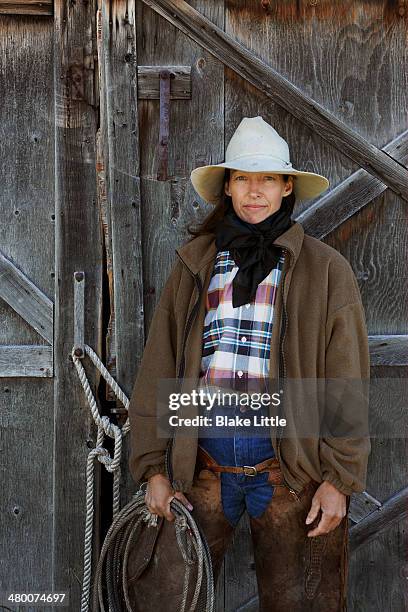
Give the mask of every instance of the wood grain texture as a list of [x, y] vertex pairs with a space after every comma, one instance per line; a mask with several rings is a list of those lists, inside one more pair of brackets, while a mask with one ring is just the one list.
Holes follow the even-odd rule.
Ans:
[[159, 75], [162, 70], [169, 70], [174, 76], [170, 82], [170, 99], [191, 99], [191, 66], [176, 66], [165, 65], [161, 66], [138, 66], [137, 71], [137, 77], [138, 99], [159, 99], [160, 90]]
[[[143, 298], [141, 197], [140, 192], [139, 127], [137, 93], [138, 84], [137, 69], [138, 61], [136, 19], [134, 5], [127, 2], [104, 3], [100, 4], [100, 32], [98, 46], [101, 97], [100, 106], [101, 161], [103, 165], [106, 195], [106, 220], [105, 243], [108, 267], [110, 310], [109, 333], [106, 339], [106, 360], [109, 370], [126, 394], [130, 397], [145, 343], [144, 307]], [[134, 493], [135, 484], [131, 479], [128, 468], [128, 439], [124, 439], [122, 472], [124, 476], [121, 496], [125, 497]], [[122, 425], [126, 418], [126, 413], [121, 420]]]
[[[5, 485], [1, 502], [2, 530], [0, 558], [8, 560], [7, 584], [32, 589], [54, 577], [54, 589], [69, 589], [72, 609], [79, 609], [82, 572], [86, 444], [94, 432], [85, 399], [70, 357], [74, 336], [74, 270], [86, 270], [85, 341], [106, 358], [110, 370], [130, 395], [154, 308], [175, 257], [174, 249], [187, 239], [187, 224], [200, 221], [211, 208], [196, 195], [188, 178], [193, 167], [222, 161], [230, 137], [243, 116], [263, 115], [288, 141], [294, 166], [328, 175], [333, 189], [322, 201], [297, 205], [307, 231], [331, 244], [350, 261], [360, 287], [367, 318], [374, 376], [406, 376], [407, 350], [406, 202], [385, 187], [388, 183], [397, 191], [406, 174], [406, 21], [400, 3], [291, 0], [283, 3], [251, 2], [247, 0], [154, 2], [172, 8], [166, 20], [140, 1], [99, 2], [100, 27], [96, 35], [96, 3], [56, 1], [55, 22], [30, 15], [1, 15], [0, 91], [4, 92], [0, 109], [0, 168], [1, 249], [47, 298], [48, 311], [55, 291], [56, 376], [50, 385], [49, 375], [36, 378], [50, 364], [51, 350], [13, 308], [0, 300], [0, 344], [0, 359], [9, 375], [0, 388], [0, 474]], [[374, 438], [370, 460], [367, 492], [355, 498], [351, 518], [368, 536], [351, 558], [350, 579], [351, 610], [403, 610], [405, 577], [402, 562], [408, 542], [400, 511], [405, 498], [393, 500], [388, 521], [378, 522], [381, 507], [406, 483], [406, 440]], [[242, 519], [226, 558], [217, 593], [217, 610], [257, 609], [256, 586], [247, 516]], [[159, 109], [154, 82], [142, 83], [147, 66], [183, 67], [178, 89], [170, 103], [169, 181], [157, 181]], [[102, 337], [102, 275], [107, 273], [110, 317], [106, 338]], [[379, 396], [371, 407], [376, 420], [392, 418], [394, 406]], [[130, 496], [136, 489], [125, 466], [122, 496]], [[87, 372], [95, 394], [99, 378], [86, 361]], [[193, 18], [185, 21], [186, 35], [180, 32], [179, 9]], [[100, 550], [97, 506], [94, 555]], [[29, 365], [34, 379], [14, 378]], [[196, 28], [202, 16], [209, 21], [203, 29]], [[186, 94], [187, 72], [192, 89]], [[54, 169], [56, 188], [54, 212]]]
[[372, 366], [408, 366], [408, 335], [379, 335], [377, 336], [369, 336], [370, 356], [370, 361]]
[[[197, 165], [211, 162], [222, 157], [224, 149], [223, 136], [223, 66], [208, 53], [203, 51], [194, 43], [139, 1], [137, 5], [138, 41], [138, 61], [140, 65], [191, 65], [191, 100], [175, 100], [170, 102], [169, 181], [157, 181], [159, 125], [159, 100], [139, 100], [140, 150], [144, 153], [141, 157], [143, 249], [146, 322], [147, 329], [160, 291], [175, 259], [175, 249], [188, 237], [186, 225], [201, 220], [205, 212], [211, 210], [198, 197], [189, 181], [190, 171]], [[223, 9], [220, 3], [214, 1], [193, 4], [219, 25], [223, 24]]]
[[[74, 272], [81, 269], [85, 274], [85, 341], [101, 356], [102, 260], [102, 243], [99, 212], [97, 204], [96, 156], [95, 145], [97, 126], [97, 112], [98, 94], [95, 60], [96, 54], [96, 2], [74, 3], [56, 0], [54, 28], [55, 98], [55, 111], [56, 239], [55, 328], [55, 344], [54, 463], [53, 554], [53, 586], [55, 591], [62, 590], [69, 591], [71, 609], [79, 610], [82, 589], [86, 490], [86, 462], [95, 429], [86, 398], [70, 355], [73, 345], [74, 321]], [[99, 465], [96, 461], [95, 511], [93, 565], [97, 562], [96, 552], [99, 548]], [[98, 374], [88, 360], [84, 364], [93, 394], [97, 397]]]
[[[408, 542], [406, 526], [407, 518], [400, 520], [389, 526], [372, 539], [368, 539], [363, 546], [355, 550], [350, 561], [349, 582], [349, 605], [352, 610], [362, 608], [404, 610], [405, 585], [404, 564]], [[373, 424], [384, 424], [384, 436], [377, 430], [377, 435], [371, 439], [371, 452], [369, 460], [366, 490], [382, 505], [398, 491], [406, 487], [407, 477], [406, 460], [408, 449], [406, 434], [406, 397], [396, 398], [392, 386], [389, 394], [376, 393], [370, 400], [370, 419]], [[380, 367], [376, 366], [371, 368], [372, 383], [380, 390], [379, 382], [381, 378], [395, 379], [395, 389], [399, 388], [406, 378], [407, 367]], [[402, 416], [399, 437], [388, 435], [387, 430], [392, 424], [398, 430], [398, 421], [393, 423], [394, 413], [400, 408]], [[367, 518], [371, 521], [376, 514], [379, 519], [383, 508], [378, 512], [370, 513]], [[364, 519], [361, 524], [364, 530]], [[388, 386], [393, 381], [389, 379]]]
[[[314, 6], [307, 2], [270, 3], [271, 13], [266, 16], [261, 4], [239, 1], [226, 3], [226, 32], [265, 62], [376, 146], [382, 147], [405, 164], [406, 130], [406, 77], [398, 57], [405, 57], [405, 24], [395, 12], [386, 26], [383, 20], [384, 3], [364, 3], [364, 10], [357, 3], [321, 2]], [[310, 208], [311, 234], [324, 239], [350, 261], [360, 286], [370, 334], [406, 334], [408, 288], [405, 263], [407, 259], [406, 204], [369, 173], [345, 157], [342, 150], [328, 144], [317, 131], [308, 129], [298, 120], [231, 69], [226, 68], [226, 95], [226, 144], [243, 117], [261, 115], [288, 141], [294, 167], [327, 175], [333, 187], [320, 211], [317, 199], [315, 217], [309, 202], [296, 205], [294, 219]], [[372, 604], [374, 609], [400, 609], [404, 590], [402, 572], [404, 526], [401, 522], [379, 537], [379, 544], [369, 542], [350, 561], [350, 609], [364, 611]], [[373, 451], [370, 458], [367, 492], [373, 498], [381, 501], [406, 482], [406, 445], [403, 439], [378, 439], [373, 440]], [[388, 397], [379, 399], [371, 408], [375, 423], [387, 422], [393, 408]], [[378, 357], [391, 365], [395, 359], [403, 359], [401, 342], [394, 338]], [[352, 510], [351, 518], [362, 518], [372, 506], [365, 504]], [[371, 336], [370, 352], [376, 364], [379, 342]], [[256, 610], [257, 600], [249, 596], [242, 610]], [[380, 89], [384, 79], [390, 84], [386, 95], [382, 95]], [[382, 186], [381, 194], [372, 190], [372, 185]], [[379, 583], [390, 585], [385, 591], [379, 588]], [[323, 16], [324, 11], [330, 12], [330, 19]], [[387, 580], [378, 581], [381, 573]], [[372, 57], [381, 58], [376, 64]], [[378, 369], [372, 368], [374, 377]], [[240, 562], [246, 564], [246, 556]]]
[[53, 340], [53, 302], [10, 260], [0, 252], [0, 297], [34, 329], [38, 332], [43, 339], [52, 344]]
[[[292, 80], [296, 72], [302, 79], [302, 90], [320, 97], [319, 101], [346, 122], [352, 121], [353, 127], [374, 145], [383, 147], [406, 129], [402, 108], [398, 104], [404, 96], [402, 83], [404, 79], [398, 64], [390, 61], [392, 109], [388, 108], [389, 97], [373, 94], [373, 98], [379, 109], [378, 114], [366, 112], [367, 88], [376, 83], [370, 71], [358, 73], [366, 75], [353, 103], [349, 99], [354, 90], [348, 86], [348, 80], [353, 78], [354, 64], [350, 61], [356, 54], [355, 45], [361, 53], [360, 65], [370, 65], [371, 55], [382, 52], [391, 56], [400, 50], [404, 32], [396, 12], [392, 22], [396, 37], [390, 51], [383, 31], [377, 27], [375, 10], [381, 11], [383, 7], [378, 3], [373, 11], [342, 12], [338, 2], [330, 21], [320, 19], [315, 31], [310, 31], [312, 21], [301, 20], [295, 10], [294, 17], [285, 21], [273, 20], [273, 36], [269, 32], [269, 24], [256, 14], [262, 9], [252, 3], [233, 2], [226, 16], [226, 29], [258, 55], [270, 64], [271, 50], [286, 71], [285, 78]], [[344, 156], [343, 148], [328, 146], [316, 131], [304, 129], [301, 122], [289, 115], [278, 104], [272, 105], [262, 90], [239, 78], [233, 70], [227, 69], [225, 136], [226, 144], [243, 116], [263, 115], [290, 142], [296, 166], [329, 175], [335, 185], [357, 170]], [[342, 243], [336, 247], [352, 262], [367, 306], [371, 303], [366, 297], [368, 281], [375, 280], [371, 275], [379, 271], [376, 257], [369, 259], [373, 252], [366, 252], [367, 233], [373, 222], [373, 202], [354, 225], [352, 232], [347, 222], [342, 229]], [[243, 555], [237, 555], [234, 563], [234, 549], [227, 555], [226, 567], [231, 559], [226, 575], [226, 590], [218, 605], [228, 609], [228, 604], [242, 596], [235, 578], [240, 575], [238, 563], [245, 566], [250, 557], [248, 551]], [[390, 228], [383, 226], [383, 233], [374, 235], [377, 242], [375, 253], [379, 253], [388, 229], [396, 227], [398, 215], [404, 218], [403, 204], [392, 194], [383, 192], [376, 212], [380, 220], [384, 219], [384, 201], [397, 205], [389, 211]], [[404, 278], [401, 265], [404, 260], [404, 254], [395, 267], [395, 275], [390, 275], [387, 266], [381, 267], [382, 283], [397, 296]], [[405, 302], [397, 299], [397, 303], [385, 301], [384, 305], [396, 309], [402, 325]], [[404, 250], [404, 240], [386, 244], [396, 256]], [[160, 29], [152, 27], [152, 35], [144, 38], [147, 46], [161, 43], [156, 32]], [[365, 575], [370, 570], [370, 581], [375, 588], [375, 577], [366, 557], [361, 566]], [[169, 191], [164, 184], [161, 188], [161, 202], [168, 202]], [[155, 251], [162, 261], [164, 256], [164, 245], [158, 241]], [[244, 546], [243, 539], [249, 535], [245, 530], [235, 542], [236, 546]], [[377, 323], [375, 310], [367, 312], [370, 322]], [[379, 605], [387, 607], [391, 600], [384, 594]], [[310, 78], [305, 67], [316, 68], [320, 70]], [[344, 95], [340, 85], [337, 90], [333, 84], [344, 78]], [[370, 23], [374, 33], [367, 45], [366, 30], [370, 31]], [[398, 565], [395, 558], [388, 572], [388, 578]], [[384, 298], [387, 292], [381, 288], [375, 300]], [[402, 456], [399, 450], [394, 471], [398, 469]], [[380, 121], [383, 116], [392, 117], [392, 124]], [[350, 596], [356, 599], [358, 591], [354, 584]], [[345, 48], [339, 65], [337, 47], [341, 50]], [[298, 45], [298, 51], [289, 52], [292, 43]], [[155, 207], [152, 211], [152, 219], [161, 213]], [[349, 36], [352, 40], [349, 46], [341, 39]], [[301, 55], [305, 62], [291, 61], [292, 55], [295, 61]], [[304, 3], [291, 3], [292, 7], [300, 5], [306, 7]], [[253, 609], [254, 601], [251, 597], [248, 605]], [[146, 112], [146, 126], [151, 116]], [[154, 284], [151, 288], [152, 294], [157, 293]], [[370, 601], [370, 597], [365, 589], [366, 601]], [[216, 163], [223, 160], [221, 156], [215, 158]], [[396, 321], [392, 317], [381, 322]], [[360, 573], [353, 566], [356, 578]], [[233, 576], [229, 590], [229, 575]], [[153, 192], [146, 181], [146, 189]], [[201, 164], [213, 162], [205, 160]], [[381, 69], [381, 63], [375, 67]]]
[[[328, 235], [349, 218], [384, 192], [386, 187], [383, 183], [362, 169], [352, 174], [340, 183], [326, 195], [321, 196], [317, 201], [294, 218], [301, 223], [306, 233], [320, 239]], [[408, 160], [408, 131], [405, 131], [391, 142], [384, 147], [384, 151], [406, 167]]]
[[350, 158], [393, 189], [396, 193], [408, 201], [408, 171], [376, 147], [362, 137], [315, 100], [305, 94], [273, 68], [262, 61], [233, 38], [228, 35], [183, 0], [142, 0], [147, 4], [203, 47], [274, 101], [287, 110], [298, 119]]
[[0, 14], [29, 15], [53, 15], [53, 0], [25, 0], [20, 2], [16, 2], [11, 0], [0, 0]]
[[[52, 341], [52, 320], [50, 303], [54, 298], [54, 180], [53, 65], [53, 39], [52, 20], [28, 16], [0, 15], [0, 95], [0, 246], [2, 253], [22, 271], [46, 298], [45, 316], [47, 335]], [[2, 377], [0, 388], [0, 577], [1, 588], [31, 592], [40, 585], [52, 585], [53, 529], [53, 458], [54, 452], [53, 423], [54, 380], [50, 376]], [[1, 352], [9, 367], [18, 362], [23, 368], [20, 351], [41, 351], [41, 355], [24, 355], [24, 362], [34, 366], [52, 368], [50, 348], [46, 340], [0, 298], [0, 344], [9, 346], [2, 347]], [[35, 308], [40, 309], [41, 298]]]
[[[392, 14], [390, 3], [379, 2], [360, 5], [354, 3], [349, 16], [337, 21], [330, 21], [330, 30], [323, 38], [324, 20], [315, 21], [311, 29], [327, 62], [316, 62], [313, 66], [323, 67], [325, 88], [333, 93], [327, 99], [332, 108], [344, 113], [348, 122], [364, 136], [379, 147], [386, 147], [406, 131], [407, 82], [406, 61], [406, 17], [399, 16], [396, 5]], [[385, 190], [330, 233], [323, 239], [347, 258], [356, 276], [361, 292], [369, 335], [407, 335], [408, 289], [406, 266], [408, 248], [406, 203], [390, 190]], [[405, 551], [408, 545], [405, 524], [402, 520], [356, 551], [350, 560], [349, 581], [349, 607], [353, 610], [379, 610], [390, 609], [401, 610], [406, 607], [404, 568]], [[366, 491], [381, 503], [407, 484], [406, 460], [408, 447], [405, 439], [385, 436], [372, 438], [372, 449], [369, 461]], [[388, 426], [399, 404], [393, 402], [393, 393], [389, 397], [379, 394], [370, 401], [370, 417], [373, 423]], [[406, 378], [406, 366], [372, 366], [371, 378]], [[393, 360], [390, 350], [383, 346], [384, 352], [378, 358]], [[377, 362], [377, 349], [373, 351], [373, 364]], [[326, 223], [330, 224], [331, 213], [328, 208]], [[346, 195], [342, 207], [351, 204]], [[400, 347], [396, 348], [396, 358], [400, 357]], [[362, 201], [367, 197], [361, 192]], [[336, 163], [334, 169], [342, 168]], [[316, 16], [322, 9], [317, 8]]]
[[388, 499], [383, 504], [357, 525], [350, 530], [350, 550], [353, 552], [371, 540], [376, 538], [379, 533], [408, 518], [408, 487], [405, 488], [395, 493]]
[[[113, 275], [112, 312], [115, 318], [115, 334], [117, 351], [116, 368], [121, 386], [127, 393], [131, 393], [136, 365], [129, 367], [135, 358], [139, 361], [144, 341], [143, 307], [141, 277], [141, 244], [139, 154], [139, 134], [137, 100], [137, 53], [134, 9], [126, 1], [113, 4], [101, 3], [101, 37], [100, 54], [101, 94], [101, 122], [108, 207], [107, 216], [112, 252]], [[135, 347], [140, 341], [141, 347]]]
[[53, 352], [51, 346], [41, 345], [34, 345], [26, 346], [22, 345], [16, 346], [0, 346], [0, 377], [4, 378], [19, 377], [37, 377], [41, 378], [53, 376]]
[[365, 519], [369, 515], [373, 512], [381, 508], [382, 505], [380, 501], [371, 496], [370, 494], [365, 491], [359, 493], [354, 493], [351, 497], [350, 505], [349, 510], [349, 518], [352, 523], [356, 524]]
[[337, 250], [350, 262], [359, 285], [364, 308], [369, 335], [406, 335], [408, 315], [408, 289], [406, 264], [408, 253], [407, 216], [405, 203], [388, 190], [356, 214], [325, 238], [325, 242]]

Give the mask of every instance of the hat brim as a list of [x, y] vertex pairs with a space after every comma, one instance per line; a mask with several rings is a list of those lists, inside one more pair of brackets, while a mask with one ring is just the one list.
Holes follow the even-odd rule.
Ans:
[[245, 171], [246, 172], [268, 172], [276, 174], [287, 174], [295, 177], [294, 184], [294, 190], [296, 201], [301, 201], [311, 199], [316, 197], [328, 189], [330, 183], [326, 177], [315, 173], [296, 170], [292, 166], [286, 167], [269, 158], [261, 157], [252, 157], [248, 158], [243, 158], [230, 162], [226, 162], [215, 165], [209, 165], [196, 168], [191, 173], [190, 178], [195, 191], [207, 202], [214, 205], [218, 203], [223, 191], [225, 168]]

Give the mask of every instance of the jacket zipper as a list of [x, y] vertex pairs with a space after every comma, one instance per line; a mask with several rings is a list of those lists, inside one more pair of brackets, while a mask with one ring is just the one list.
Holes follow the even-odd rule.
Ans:
[[[285, 300], [284, 289], [284, 284], [286, 276], [287, 271], [282, 279], [282, 310], [283, 324], [281, 327], [280, 339], [279, 348], [279, 361], [278, 386], [280, 389], [280, 381], [286, 379], [286, 364], [283, 346], [286, 333], [287, 321], [287, 316]], [[297, 501], [300, 501], [300, 497], [294, 489], [290, 487], [283, 475], [284, 484], [288, 488], [290, 493], [294, 496]], [[278, 459], [280, 463], [280, 452], [281, 436], [279, 436], [277, 442]], [[288, 253], [287, 249], [282, 249], [286, 257]]]
[[[190, 333], [191, 327], [198, 310], [200, 304], [202, 289], [201, 277], [197, 274], [194, 274], [194, 278], [198, 291], [198, 296], [188, 318], [184, 332], [182, 347], [182, 353], [177, 375], [177, 379], [179, 380], [183, 378], [185, 370], [185, 349], [189, 333]], [[171, 455], [174, 439], [174, 434], [173, 434], [166, 449], [165, 462], [166, 469], [170, 482], [173, 482], [173, 472], [171, 462]]]

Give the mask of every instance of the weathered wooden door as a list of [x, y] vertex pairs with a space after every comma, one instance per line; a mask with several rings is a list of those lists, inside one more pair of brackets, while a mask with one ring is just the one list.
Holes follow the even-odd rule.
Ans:
[[[69, 588], [72, 608], [78, 610], [82, 582], [86, 455], [92, 442], [89, 412], [70, 357], [73, 340], [73, 272], [86, 271], [86, 340], [102, 357], [126, 393], [130, 395], [154, 307], [176, 254], [173, 250], [187, 238], [187, 225], [200, 220], [210, 209], [194, 192], [188, 176], [195, 166], [223, 161], [226, 145], [242, 117], [261, 115], [289, 142], [293, 166], [322, 173], [332, 181], [330, 191], [319, 200], [301, 205], [295, 213], [307, 232], [327, 242], [348, 258], [356, 274], [364, 302], [369, 333], [373, 378], [405, 380], [408, 362], [406, 272], [407, 137], [406, 2], [387, 1], [269, 0], [138, 0], [27, 2], [0, 2], [0, 17], [2, 54], [0, 84], [4, 97], [1, 111], [0, 264], [7, 274], [0, 276], [2, 408], [0, 419], [0, 450], [3, 493], [1, 511], [2, 545], [0, 577], [13, 587]], [[353, 498], [351, 509], [350, 610], [358, 612], [406, 609], [407, 550], [406, 437], [401, 437], [374, 439], [366, 494]], [[218, 591], [218, 610], [256, 610], [256, 582], [247, 520], [242, 520], [225, 563]], [[127, 416], [102, 387], [99, 404], [121, 424]], [[135, 491], [124, 455], [122, 503]], [[393, 406], [373, 396], [371, 411], [380, 415], [391, 413]], [[107, 529], [95, 520], [96, 548]], [[102, 505], [102, 520], [110, 515], [109, 496]], [[106, 481], [95, 502], [110, 484]], [[40, 553], [45, 563], [35, 563]]]
[[[174, 248], [187, 237], [186, 224], [199, 220], [210, 208], [196, 196], [188, 177], [195, 166], [223, 161], [226, 145], [243, 116], [261, 115], [289, 142], [294, 166], [327, 175], [332, 189], [317, 201], [305, 203], [297, 209], [296, 218], [304, 225], [306, 232], [334, 246], [349, 260], [355, 272], [364, 301], [369, 332], [373, 378], [405, 379], [407, 362], [407, 289], [404, 263], [407, 253], [406, 207], [408, 198], [406, 95], [406, 62], [407, 4], [390, 2], [290, 1], [285, 2], [230, 0], [223, 2], [147, 0], [136, 2], [136, 61], [139, 76], [155, 66], [154, 96], [144, 94], [145, 78], [138, 80], [138, 96], [141, 196], [141, 228], [146, 326], [174, 257]], [[366, 494], [354, 497], [351, 509], [350, 610], [404, 610], [406, 588], [405, 521], [407, 512], [406, 438], [374, 439]], [[247, 520], [242, 521], [224, 565], [224, 573], [218, 592], [218, 610], [256, 610], [256, 582]], [[169, 102], [168, 144], [164, 152], [159, 140], [165, 127], [165, 78], [157, 73], [167, 67], [175, 73], [170, 89], [175, 95]], [[176, 83], [191, 68], [188, 100], [177, 96]], [[393, 407], [373, 396], [371, 410], [383, 415]], [[163, 177], [162, 166], [167, 161], [167, 173]], [[115, 16], [123, 15], [118, 6]]]
[[[73, 343], [73, 274], [77, 269], [86, 273], [86, 341], [101, 353], [102, 242], [97, 197], [95, 142], [97, 111], [91, 93], [94, 89], [94, 72], [91, 65], [93, 43], [96, 47], [95, 20], [93, 12], [81, 7], [82, 27], [77, 23], [68, 43], [61, 44], [61, 22], [54, 23], [52, 2], [0, 3], [0, 322], [0, 609], [18, 609], [4, 597], [8, 593], [35, 593], [66, 592], [71, 611], [79, 609], [83, 573], [86, 461], [93, 435], [90, 414], [71, 359]], [[94, 389], [96, 376], [91, 369], [88, 376]], [[94, 524], [98, 546], [99, 516]]]

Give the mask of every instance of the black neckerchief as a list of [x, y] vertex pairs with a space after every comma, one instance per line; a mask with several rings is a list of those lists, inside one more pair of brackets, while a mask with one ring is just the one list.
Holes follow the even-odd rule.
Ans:
[[233, 280], [233, 286], [232, 303], [234, 308], [250, 302], [256, 295], [258, 284], [264, 280], [272, 269], [276, 267], [282, 251], [280, 247], [272, 244], [275, 239], [290, 228], [295, 223], [291, 219], [292, 207], [287, 204], [287, 199], [283, 198], [279, 209], [261, 222], [254, 224], [244, 221], [237, 215], [232, 207], [227, 211], [223, 219], [217, 226], [215, 234], [216, 238], [215, 242], [218, 250], [229, 250], [231, 255], [239, 269]]

